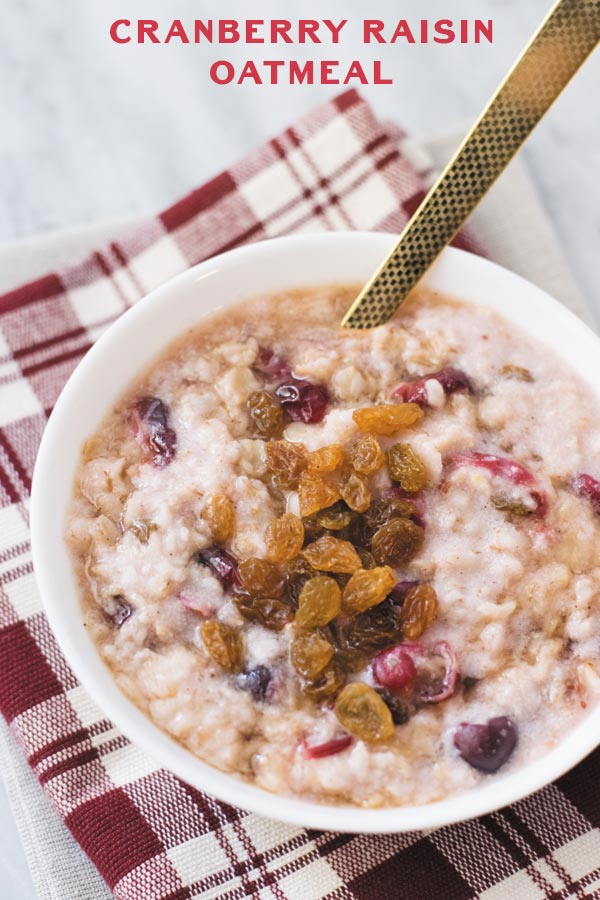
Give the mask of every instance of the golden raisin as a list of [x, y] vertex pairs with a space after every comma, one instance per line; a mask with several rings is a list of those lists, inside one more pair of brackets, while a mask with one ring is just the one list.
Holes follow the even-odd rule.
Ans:
[[337, 538], [331, 535], [323, 535], [304, 549], [303, 554], [312, 567], [318, 570], [337, 573], [346, 573], [351, 574], [361, 567], [361, 561], [356, 551], [351, 543]]
[[266, 390], [253, 392], [247, 400], [247, 406], [254, 432], [259, 437], [269, 438], [278, 437], [282, 432], [284, 425], [284, 419], [282, 410], [277, 398]]
[[339, 586], [335, 580], [327, 576], [318, 575], [309, 579], [303, 586], [298, 598], [298, 609], [295, 616], [295, 624], [307, 629], [320, 627], [327, 624], [339, 614], [341, 606], [341, 594]]
[[243, 665], [243, 645], [241, 637], [235, 629], [227, 625], [212, 619], [203, 622], [200, 626], [200, 633], [205, 647], [212, 659], [228, 671], [234, 672], [242, 670]]
[[358, 671], [363, 668], [369, 658], [381, 650], [391, 647], [399, 643], [402, 638], [401, 620], [398, 607], [387, 599], [382, 603], [354, 616], [336, 619], [329, 627], [337, 649], [336, 658], [348, 671]]
[[394, 518], [411, 518], [415, 513], [415, 507], [413, 502], [402, 498], [393, 497], [389, 499], [381, 498], [373, 502], [365, 514], [365, 518], [370, 528], [375, 530]]
[[374, 535], [371, 544], [371, 550], [375, 559], [379, 565], [387, 565], [398, 566], [410, 562], [418, 553], [423, 545], [424, 537], [424, 530], [410, 519], [394, 518], [379, 528]]
[[268, 524], [265, 533], [265, 541], [268, 559], [276, 563], [289, 561], [300, 553], [304, 539], [304, 526], [301, 520], [293, 514], [287, 513]]
[[318, 512], [315, 517], [315, 522], [318, 527], [334, 531], [339, 531], [348, 526], [352, 520], [352, 514], [344, 502], [338, 502], [332, 506]]
[[411, 588], [406, 595], [401, 610], [401, 618], [404, 637], [410, 640], [417, 640], [436, 617], [438, 606], [437, 594], [431, 585], [423, 584]]
[[358, 548], [357, 551], [360, 557], [363, 569], [372, 569], [376, 567], [376, 562], [372, 554], [367, 550], [363, 548]]
[[335, 695], [345, 683], [347, 676], [343, 669], [334, 660], [324, 669], [319, 678], [314, 681], [307, 681], [302, 684], [302, 692], [311, 699], [316, 702], [321, 702]]
[[266, 446], [266, 465], [272, 473], [274, 482], [278, 487], [288, 489], [296, 489], [299, 477], [306, 467], [307, 459], [307, 449], [302, 443], [294, 443], [283, 440], [269, 442]]
[[334, 472], [343, 462], [345, 457], [344, 448], [339, 444], [335, 443], [321, 448], [308, 454], [308, 471], [317, 474]]
[[339, 498], [339, 492], [335, 487], [327, 482], [320, 476], [305, 471], [300, 477], [298, 488], [298, 492], [300, 512], [303, 517], [310, 516], [317, 512], [334, 504]]
[[218, 544], [222, 544], [228, 541], [233, 535], [235, 518], [234, 508], [230, 500], [224, 495], [215, 494], [208, 497], [204, 507], [203, 514], [210, 528], [213, 540]]
[[353, 413], [353, 419], [361, 431], [389, 436], [404, 428], [409, 427], [419, 421], [423, 416], [423, 411], [417, 403], [401, 403], [399, 404], [385, 404], [357, 409]]
[[384, 460], [384, 455], [378, 442], [373, 435], [367, 434], [358, 439], [349, 450], [348, 457], [351, 464], [356, 471], [364, 475], [372, 474], [380, 468]]
[[339, 491], [344, 501], [351, 510], [361, 513], [367, 510], [371, 501], [371, 494], [365, 477], [356, 472], [352, 471], [349, 473], [344, 473], [339, 483]]
[[388, 449], [386, 456], [387, 467], [391, 478], [400, 484], [403, 489], [409, 492], [416, 492], [427, 486], [427, 474], [424, 464], [408, 443], [397, 443]]
[[300, 593], [305, 583], [317, 573], [302, 556], [299, 556], [289, 562], [286, 567], [285, 596], [289, 603], [295, 608], [297, 608]]
[[290, 651], [290, 658], [292, 665], [298, 674], [310, 681], [315, 681], [321, 674], [333, 657], [334, 649], [328, 641], [316, 633], [298, 634], [293, 640]]
[[235, 597], [236, 606], [241, 614], [250, 621], [256, 622], [271, 630], [280, 631], [287, 624], [292, 621], [293, 614], [289, 605], [282, 600], [269, 597], [251, 597], [247, 595], [239, 595]]
[[242, 584], [241, 590], [253, 597], [264, 597], [277, 598], [283, 593], [284, 579], [281, 570], [275, 565], [267, 560], [252, 557], [239, 562], [239, 573]]
[[392, 569], [388, 566], [369, 569], [360, 569], [353, 574], [344, 588], [342, 597], [344, 612], [359, 613], [379, 604], [386, 598], [396, 583], [396, 578]]
[[390, 710], [381, 697], [373, 688], [366, 684], [358, 682], [354, 682], [345, 686], [340, 693], [335, 704], [335, 713], [338, 720], [346, 730], [357, 738], [369, 743], [378, 744], [388, 742], [394, 736], [394, 726]]

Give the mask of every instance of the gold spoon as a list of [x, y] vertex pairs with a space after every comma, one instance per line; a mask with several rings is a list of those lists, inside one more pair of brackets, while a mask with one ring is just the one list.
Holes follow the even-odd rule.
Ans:
[[402, 302], [460, 228], [564, 88], [600, 41], [600, 0], [559, 0], [522, 53], [457, 151], [401, 234], [396, 244], [344, 316], [342, 326], [356, 328], [372, 328], [388, 321]]

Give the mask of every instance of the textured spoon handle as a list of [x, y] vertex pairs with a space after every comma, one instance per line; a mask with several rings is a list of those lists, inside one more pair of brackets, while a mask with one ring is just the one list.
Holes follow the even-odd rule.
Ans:
[[600, 41], [600, 0], [559, 0], [521, 55], [452, 159], [405, 228], [395, 246], [345, 315], [341, 325], [356, 328], [372, 328], [387, 321], [462, 225], [578, 69]]

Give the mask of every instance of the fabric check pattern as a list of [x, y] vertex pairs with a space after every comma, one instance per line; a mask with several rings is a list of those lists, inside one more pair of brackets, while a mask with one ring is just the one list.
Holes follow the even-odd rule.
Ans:
[[[427, 160], [407, 136], [378, 122], [364, 101], [353, 90], [334, 99], [128, 236], [64, 269], [0, 296], [0, 708], [53, 805], [119, 900], [397, 900], [472, 900], [558, 900], [600, 897], [600, 753], [595, 753], [558, 783], [509, 808], [477, 820], [425, 834], [374, 836], [318, 833], [280, 824], [228, 806], [204, 795], [160, 768], [116, 730], [80, 687], [59, 650], [42, 612], [32, 569], [28, 532], [28, 499], [37, 448], [46, 419], [68, 375], [101, 332], [126, 309], [163, 281], [202, 259], [238, 245], [284, 233], [333, 229], [400, 230], [422, 199], [430, 174]], [[457, 239], [465, 248], [477, 249], [469, 236]]]

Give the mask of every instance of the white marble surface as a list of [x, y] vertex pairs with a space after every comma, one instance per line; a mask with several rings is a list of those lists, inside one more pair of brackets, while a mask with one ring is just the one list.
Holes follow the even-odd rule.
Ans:
[[[191, 0], [63, 0], [57, 4], [39, 0], [7, 0], [4, 4], [0, 37], [2, 128], [0, 132], [0, 240], [8, 240], [39, 231], [93, 221], [117, 214], [150, 210], [173, 199], [215, 172], [319, 100], [337, 91], [332, 87], [247, 86], [219, 87], [209, 83], [207, 72], [210, 62], [225, 55], [236, 61], [248, 57], [280, 58], [296, 55], [367, 59], [379, 55], [396, 80], [394, 86], [374, 86], [363, 89], [379, 113], [396, 117], [417, 135], [443, 131], [474, 117], [552, 0], [403, 0], [372, 0], [366, 5], [359, 0], [273, 0], [206, 0], [201, 4]], [[532, 138], [526, 152], [545, 202], [584, 289], [592, 298], [599, 278], [600, 115], [598, 111], [599, 53], [595, 54]], [[337, 48], [242, 47], [114, 45], [108, 37], [108, 24], [117, 17], [193, 20], [194, 17], [348, 18], [348, 38]], [[494, 17], [494, 45], [399, 45], [368, 49], [358, 43], [359, 24], [366, 15], [394, 23], [401, 15], [415, 22], [424, 12], [429, 18]]]
[[[58, 228], [77, 226], [119, 215], [149, 211], [174, 200], [337, 89], [332, 87], [219, 87], [209, 84], [207, 69], [213, 59], [313, 57], [367, 60], [378, 56], [394, 77], [396, 84], [362, 89], [380, 115], [395, 118], [418, 137], [450, 129], [473, 118], [548, 7], [551, 0], [453, 0], [370, 0], [368, 6], [358, 0], [262, 0], [237, 0], [127, 0], [60, 0], [7, 0], [2, 5], [0, 49], [0, 241], [5, 242]], [[563, 95], [524, 151], [536, 183], [579, 284], [590, 302], [600, 309], [600, 114], [599, 110], [600, 56], [598, 52]], [[113, 45], [106, 34], [114, 18], [156, 18], [164, 22], [176, 16], [188, 22], [195, 17], [349, 19], [348, 36], [338, 48], [233, 47]], [[494, 17], [495, 44], [364, 48], [358, 41], [358, 25], [365, 16], [395, 22], [401, 15], [414, 22], [424, 14], [431, 18]], [[4, 900], [33, 900], [35, 894], [4, 795], [0, 791], [0, 893]]]

